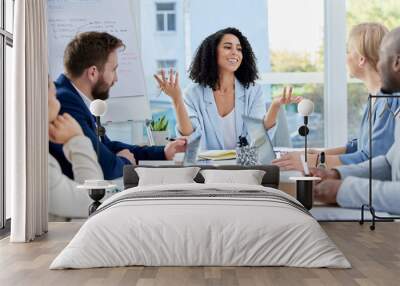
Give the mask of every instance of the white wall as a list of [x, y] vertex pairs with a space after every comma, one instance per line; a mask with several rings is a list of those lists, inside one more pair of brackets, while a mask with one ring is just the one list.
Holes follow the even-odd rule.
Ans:
[[250, 1], [234, 0], [220, 0], [216, 1], [210, 0], [205, 1], [190, 1], [191, 23], [191, 38], [192, 54], [197, 48], [205, 37], [221, 29], [228, 27], [234, 27], [239, 29], [248, 39], [258, 60], [258, 67], [260, 72], [265, 72], [269, 71], [269, 58], [267, 5], [268, 1], [264, 0], [254, 0]]
[[[141, 20], [141, 46], [145, 77], [147, 85], [147, 90], [150, 99], [161, 99], [157, 97], [159, 93], [153, 77], [153, 74], [157, 72], [157, 60], [176, 59], [178, 71], [181, 75], [185, 75], [184, 62], [184, 43], [183, 4], [182, 0], [170, 1], [160, 0], [162, 1], [145, 1], [141, 0], [141, 4], [140, 14]], [[176, 32], [156, 32], [156, 3], [169, 2], [176, 2]], [[164, 101], [167, 97], [163, 97]]]

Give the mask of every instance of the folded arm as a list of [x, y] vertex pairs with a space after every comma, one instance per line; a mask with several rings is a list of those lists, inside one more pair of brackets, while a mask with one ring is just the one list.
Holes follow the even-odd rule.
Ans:
[[85, 180], [90, 179], [103, 179], [103, 173], [100, 165], [97, 160], [97, 156], [89, 139], [85, 136], [75, 136], [63, 145], [63, 151], [67, 160], [71, 163], [75, 181], [80, 184], [84, 183]]

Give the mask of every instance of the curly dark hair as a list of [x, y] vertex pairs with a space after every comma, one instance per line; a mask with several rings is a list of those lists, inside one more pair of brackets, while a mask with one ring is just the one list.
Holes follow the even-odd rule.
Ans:
[[215, 90], [217, 89], [219, 79], [217, 59], [217, 48], [224, 35], [231, 34], [235, 36], [239, 39], [242, 49], [243, 58], [240, 66], [235, 72], [235, 76], [243, 86], [247, 88], [250, 84], [254, 84], [256, 79], [258, 79], [258, 72], [256, 64], [256, 58], [249, 42], [245, 36], [236, 28], [229, 27], [218, 31], [209, 36], [201, 43], [191, 64], [189, 71], [189, 76], [194, 82], [204, 86], [208, 86]]

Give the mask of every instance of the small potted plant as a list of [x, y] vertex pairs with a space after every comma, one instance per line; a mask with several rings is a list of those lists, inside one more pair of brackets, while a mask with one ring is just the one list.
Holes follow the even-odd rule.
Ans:
[[162, 116], [156, 120], [152, 120], [150, 124], [150, 129], [151, 129], [155, 145], [166, 145], [168, 142], [167, 137], [168, 139], [169, 133], [167, 129], [168, 129], [168, 120], [167, 120], [165, 115]]

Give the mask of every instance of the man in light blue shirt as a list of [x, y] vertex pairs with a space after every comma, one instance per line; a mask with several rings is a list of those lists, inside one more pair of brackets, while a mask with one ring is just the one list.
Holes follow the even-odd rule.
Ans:
[[[369, 161], [355, 165], [341, 166], [335, 169], [326, 171], [317, 169], [311, 171], [314, 176], [318, 176], [323, 179], [315, 188], [315, 196], [317, 200], [327, 203], [336, 203], [343, 207], [355, 208], [359, 208], [364, 204], [368, 204], [369, 192]], [[400, 214], [400, 120], [399, 116], [400, 110], [393, 111], [385, 110], [392, 118], [396, 115], [395, 142], [387, 154], [377, 157], [372, 160], [372, 171], [373, 179], [372, 183], [373, 195], [372, 199], [374, 210]], [[382, 91], [387, 94], [391, 94], [394, 96], [400, 96], [400, 26], [385, 36], [380, 48], [380, 59], [378, 64], [378, 68], [382, 81]]]

